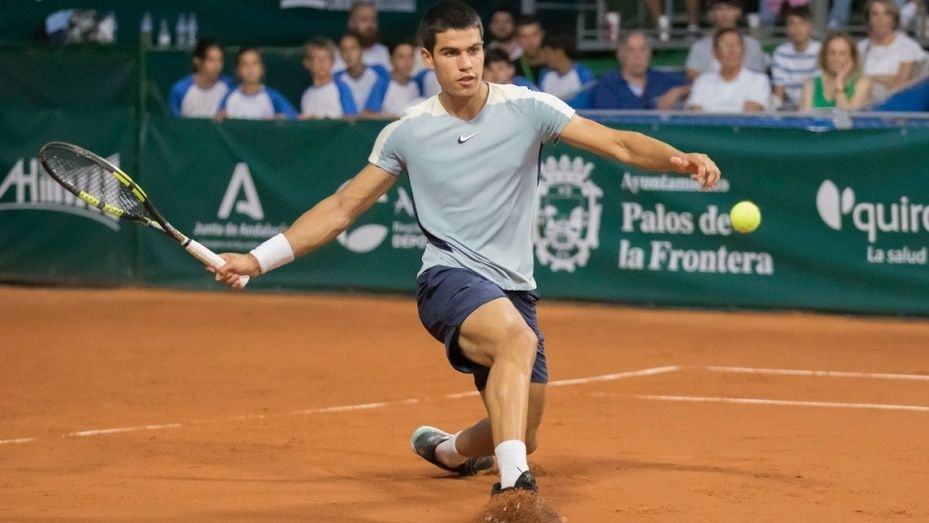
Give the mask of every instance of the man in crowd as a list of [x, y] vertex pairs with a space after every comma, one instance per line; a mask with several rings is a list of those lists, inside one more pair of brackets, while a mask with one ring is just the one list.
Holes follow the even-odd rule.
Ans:
[[[359, 40], [362, 50], [362, 62], [366, 65], [377, 65], [389, 70], [390, 66], [390, 54], [387, 47], [383, 44], [378, 42], [379, 34], [379, 24], [377, 8], [375, 2], [368, 0], [358, 0], [353, 3], [349, 15], [347, 27], [349, 33], [354, 35]], [[337, 72], [346, 69], [346, 64], [337, 56], [333, 71]]]
[[507, 52], [511, 61], [517, 61], [522, 55], [522, 49], [516, 41], [516, 34], [515, 17], [511, 11], [504, 9], [497, 9], [492, 12], [488, 26], [488, 30], [490, 37], [488, 48], [498, 47]]
[[592, 92], [592, 109], [618, 109], [635, 110], [650, 109], [669, 110], [677, 108], [678, 104], [689, 94], [689, 87], [685, 78], [681, 75], [662, 72], [650, 67], [652, 54], [650, 42], [642, 31], [631, 31], [624, 36], [617, 51], [617, 58], [620, 63], [620, 70], [603, 76]]
[[517, 74], [522, 76], [532, 83], [538, 85], [541, 69], [546, 66], [546, 59], [542, 46], [545, 33], [540, 22], [536, 17], [527, 15], [520, 18], [516, 28], [516, 39], [518, 44], [523, 50], [522, 55], [516, 63]]
[[[715, 33], [722, 29], [736, 29], [742, 14], [742, 5], [741, 0], [710, 0], [710, 17], [713, 23], [713, 34], [701, 38], [694, 42], [690, 48], [687, 59], [686, 64], [688, 78], [693, 79], [702, 73], [710, 71], [718, 71], [720, 67], [719, 61], [716, 59], [713, 41]], [[750, 36], [743, 36], [745, 50], [743, 67], [758, 72], [764, 72], [764, 58], [761, 46], [757, 39]]]
[[812, 17], [808, 6], [786, 6], [783, 11], [788, 41], [781, 44], [774, 50], [771, 71], [774, 98], [773, 103], [783, 110], [795, 110], [800, 107], [803, 88], [806, 81], [816, 75], [819, 68], [817, 62], [821, 44], [812, 38]]
[[716, 57], [720, 64], [720, 70], [703, 73], [694, 81], [690, 97], [687, 102], [687, 106], [690, 110], [714, 113], [762, 112], [768, 107], [771, 94], [770, 84], [767, 75], [747, 69], [743, 65], [745, 50], [742, 36], [735, 28], [719, 29], [715, 34], [713, 40]]

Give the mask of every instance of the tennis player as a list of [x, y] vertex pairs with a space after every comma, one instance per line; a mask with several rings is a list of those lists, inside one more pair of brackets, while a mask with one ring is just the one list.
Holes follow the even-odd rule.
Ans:
[[537, 212], [537, 184], [541, 146], [558, 140], [641, 169], [686, 173], [708, 190], [718, 182], [721, 172], [707, 155], [682, 152], [662, 142], [634, 132], [614, 130], [584, 118], [556, 97], [514, 86], [482, 82], [483, 40], [481, 20], [472, 7], [457, 1], [439, 3], [425, 14], [419, 30], [425, 65], [435, 71], [443, 92], [409, 109], [402, 118], [386, 126], [377, 138], [367, 164], [347, 185], [299, 217], [287, 231], [272, 238], [245, 255], [223, 254], [228, 263], [216, 271], [218, 280], [235, 287], [238, 275], [259, 276], [315, 250], [336, 237], [388, 190], [404, 172], [409, 176], [418, 218], [428, 241], [417, 281], [420, 318], [431, 334], [444, 343], [448, 360], [455, 369], [472, 374], [489, 416], [455, 435], [429, 427], [419, 427], [410, 439], [415, 451], [434, 465], [466, 476], [491, 465], [495, 455], [501, 480], [493, 486], [492, 495], [512, 488], [536, 491], [536, 482], [527, 465], [527, 454], [536, 448], [548, 375], [542, 335], [536, 322], [536, 285], [533, 276], [532, 230]]

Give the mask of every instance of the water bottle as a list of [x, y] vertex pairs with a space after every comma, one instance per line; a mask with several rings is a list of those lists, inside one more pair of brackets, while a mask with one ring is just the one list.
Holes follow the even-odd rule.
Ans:
[[191, 13], [188, 17], [188, 33], [187, 40], [188, 46], [192, 48], [196, 46], [198, 41], [198, 28], [197, 19], [195, 13]]
[[178, 15], [178, 19], [175, 28], [175, 44], [177, 48], [185, 48], [187, 45], [188, 28], [186, 15], [182, 13]]
[[160, 27], [158, 37], [158, 47], [162, 48], [166, 48], [170, 46], [171, 36], [168, 27], [168, 23], [166, 19], [162, 18], [160, 22]]
[[150, 48], [152, 44], [152, 36], [153, 26], [151, 14], [149, 12], [145, 12], [142, 18], [140, 26], [140, 44], [142, 48]]

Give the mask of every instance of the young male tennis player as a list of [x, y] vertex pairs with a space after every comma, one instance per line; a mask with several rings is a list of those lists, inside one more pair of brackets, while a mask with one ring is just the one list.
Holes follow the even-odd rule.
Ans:
[[462, 2], [443, 2], [426, 12], [419, 28], [424, 63], [437, 74], [442, 92], [407, 110], [404, 116], [381, 130], [366, 165], [349, 184], [299, 217], [286, 232], [273, 237], [247, 254], [225, 254], [228, 263], [216, 271], [218, 280], [235, 287], [238, 275], [259, 276], [317, 248], [336, 237], [395, 183], [404, 172], [409, 176], [418, 219], [428, 240], [417, 281], [419, 316], [430, 333], [445, 345], [447, 358], [455, 369], [472, 374], [489, 416], [455, 435], [430, 427], [419, 427], [410, 440], [416, 452], [434, 465], [466, 476], [491, 465], [495, 455], [501, 480], [493, 486], [492, 494], [512, 489], [536, 490], [536, 482], [527, 465], [527, 454], [536, 449], [548, 375], [542, 335], [537, 325], [532, 236], [538, 202], [536, 189], [541, 146], [558, 140], [638, 168], [688, 174], [705, 188], [713, 187], [721, 176], [716, 164], [704, 154], [684, 153], [664, 143], [637, 133], [611, 129], [577, 115], [569, 106], [553, 96], [510, 85], [490, 84], [482, 81], [483, 37], [481, 20], [473, 8]]

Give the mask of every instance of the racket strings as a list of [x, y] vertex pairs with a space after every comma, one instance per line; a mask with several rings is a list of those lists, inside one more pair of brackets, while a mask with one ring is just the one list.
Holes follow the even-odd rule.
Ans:
[[124, 185], [106, 168], [95, 161], [76, 152], [64, 149], [57, 149], [46, 152], [45, 159], [48, 166], [64, 181], [79, 191], [83, 191], [100, 200], [103, 204], [118, 208], [131, 215], [142, 216], [146, 214], [145, 208], [141, 203], [132, 193], [131, 188]]

